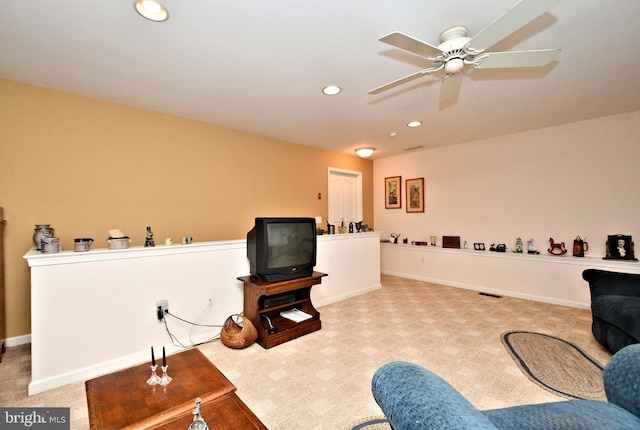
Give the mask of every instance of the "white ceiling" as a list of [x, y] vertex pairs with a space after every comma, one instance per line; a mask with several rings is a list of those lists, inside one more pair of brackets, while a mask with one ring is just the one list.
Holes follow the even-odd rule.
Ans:
[[[640, 86], [637, 81], [640, 68], [640, 2], [636, 0], [565, 0], [488, 51], [561, 48], [562, 52], [550, 66], [532, 69], [466, 70], [457, 102], [442, 106], [439, 101], [439, 79], [431, 75], [376, 96], [365, 94], [370, 89], [430, 66], [431, 62], [377, 41], [385, 34], [398, 30], [436, 46], [440, 32], [453, 25], [466, 25], [472, 37], [510, 7], [517, 0], [322, 0], [163, 0], [171, 16], [164, 24], [147, 21], [135, 13], [132, 0], [0, 0], [0, 77], [67, 92], [189, 118], [291, 142], [352, 154], [358, 146], [376, 146], [374, 158], [394, 155], [415, 147], [430, 148], [640, 109]], [[320, 91], [329, 82], [344, 88], [339, 96], [327, 97]], [[421, 128], [409, 129], [405, 123], [415, 119], [423, 121]], [[387, 137], [390, 131], [398, 131], [395, 139]]]

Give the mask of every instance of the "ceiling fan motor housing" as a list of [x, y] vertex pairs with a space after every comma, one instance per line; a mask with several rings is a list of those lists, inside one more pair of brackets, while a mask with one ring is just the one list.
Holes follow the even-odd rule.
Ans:
[[454, 26], [443, 31], [440, 35], [440, 44], [437, 48], [446, 53], [444, 69], [445, 73], [448, 75], [456, 74], [462, 70], [464, 66], [464, 60], [467, 54], [464, 48], [471, 39], [467, 35], [468, 29], [464, 26]]

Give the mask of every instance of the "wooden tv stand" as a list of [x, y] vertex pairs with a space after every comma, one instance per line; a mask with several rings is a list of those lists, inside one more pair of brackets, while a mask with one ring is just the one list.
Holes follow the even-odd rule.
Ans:
[[[310, 298], [311, 287], [321, 283], [323, 277], [328, 274], [318, 272], [314, 272], [311, 276], [287, 281], [268, 283], [251, 276], [238, 277], [244, 284], [244, 314], [256, 327], [258, 334], [257, 342], [265, 348], [270, 348], [314, 331], [320, 330], [321, 326], [320, 315], [313, 305]], [[311, 319], [297, 323], [280, 316], [279, 312], [295, 308], [312, 315]], [[273, 326], [277, 329], [277, 333], [269, 333], [269, 324], [265, 317], [269, 317]]]

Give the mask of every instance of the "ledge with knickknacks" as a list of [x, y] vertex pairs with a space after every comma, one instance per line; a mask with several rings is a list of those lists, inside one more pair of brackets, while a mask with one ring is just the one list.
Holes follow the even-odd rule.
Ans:
[[553, 255], [548, 250], [552, 247], [535, 246], [540, 254], [528, 254], [524, 242], [522, 253], [514, 252], [512, 246], [497, 247], [501, 243], [487, 244], [484, 249], [474, 249], [475, 244], [468, 240], [466, 249], [462, 239], [460, 248], [448, 248], [442, 246], [441, 237], [437, 237], [435, 247], [429, 242], [403, 241], [401, 236], [397, 243], [380, 243], [380, 269], [382, 274], [418, 280], [435, 284], [456, 287], [501, 296], [506, 296], [566, 306], [588, 309], [590, 305], [589, 290], [580, 274], [587, 268], [598, 268], [611, 271], [631, 273], [640, 273], [640, 265], [637, 260], [605, 258], [588, 254], [583, 257], [573, 257], [571, 249], [562, 255]]
[[471, 245], [466, 241], [461, 241], [460, 236], [442, 236], [440, 244], [438, 242], [438, 236], [430, 236], [430, 241], [413, 241], [409, 242], [408, 238], [401, 238], [401, 233], [391, 233], [389, 238], [381, 240], [382, 243], [399, 244], [424, 247], [428, 247], [432, 249], [451, 250], [489, 251], [501, 254], [505, 254], [554, 257], [569, 256], [590, 260], [604, 260], [635, 263], [639, 260], [635, 256], [634, 243], [632, 236], [619, 234], [607, 236], [606, 247], [606, 255], [603, 257], [589, 256], [585, 254], [590, 249], [587, 240], [577, 236], [573, 242], [572, 252], [571, 253], [564, 242], [556, 242], [553, 237], [549, 237], [549, 243], [546, 250], [539, 250], [532, 239], [527, 240], [526, 245], [520, 237], [516, 239], [513, 247], [509, 247], [504, 243], [492, 243], [487, 246], [482, 242], [475, 242]]

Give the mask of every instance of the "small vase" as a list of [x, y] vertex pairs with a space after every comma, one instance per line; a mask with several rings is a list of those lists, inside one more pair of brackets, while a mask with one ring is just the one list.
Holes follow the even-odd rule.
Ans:
[[41, 250], [41, 239], [50, 237], [54, 237], [54, 229], [49, 226], [51, 225], [45, 224], [35, 225], [33, 237], [33, 241], [36, 246], [37, 250]]

